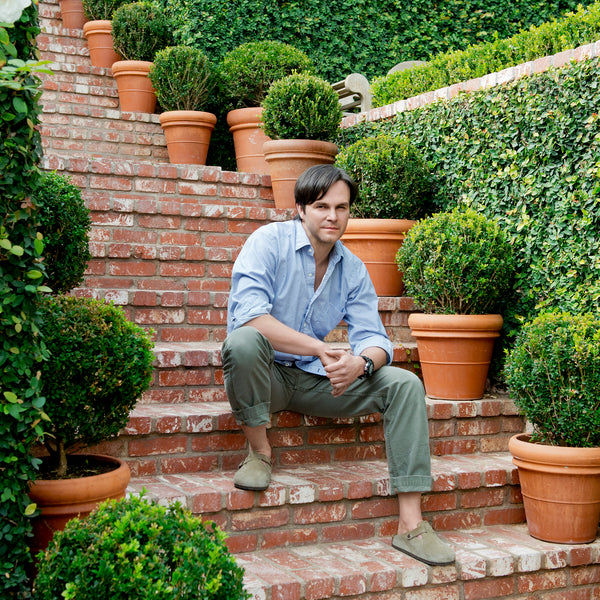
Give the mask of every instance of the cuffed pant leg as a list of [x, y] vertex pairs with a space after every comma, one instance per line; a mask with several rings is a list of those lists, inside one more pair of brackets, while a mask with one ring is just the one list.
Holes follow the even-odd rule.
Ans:
[[222, 357], [225, 389], [236, 421], [252, 427], [268, 424], [270, 420], [270, 413], [273, 379], [272, 375], [274, 358], [273, 348], [266, 338], [255, 328], [248, 326], [244, 326], [237, 329], [229, 334], [222, 346]]

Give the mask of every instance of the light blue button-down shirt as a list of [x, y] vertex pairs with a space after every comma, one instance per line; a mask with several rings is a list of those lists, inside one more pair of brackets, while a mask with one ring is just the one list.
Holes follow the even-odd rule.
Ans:
[[[378, 313], [378, 299], [364, 264], [339, 241], [334, 245], [326, 272], [318, 289], [314, 291], [315, 273], [315, 261], [311, 244], [299, 220], [268, 224], [255, 231], [247, 240], [233, 267], [231, 289], [228, 306], [228, 333], [260, 315], [269, 314], [291, 328], [321, 340], [343, 320], [348, 324], [348, 336], [352, 352], [357, 355], [369, 347], [379, 347], [385, 350], [390, 364], [394, 348], [386, 333]], [[295, 363], [298, 368], [317, 374], [326, 375], [321, 362], [317, 357], [293, 355], [275, 351], [275, 361], [283, 363]]]

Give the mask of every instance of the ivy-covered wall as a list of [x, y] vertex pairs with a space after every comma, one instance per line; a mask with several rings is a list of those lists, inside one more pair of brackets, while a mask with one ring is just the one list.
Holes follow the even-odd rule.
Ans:
[[[38, 334], [37, 298], [47, 289], [43, 287], [44, 270], [41, 261], [43, 243], [36, 230], [36, 209], [29, 200], [41, 180], [37, 165], [41, 154], [40, 134], [35, 128], [40, 110], [38, 81], [35, 77], [35, 37], [39, 31], [37, 23], [37, 7], [29, 6], [15, 24], [0, 23], [0, 563], [0, 598], [28, 598], [28, 573], [29, 555], [27, 536], [31, 529], [29, 519], [31, 509], [27, 493], [27, 482], [35, 476], [34, 460], [29, 453], [31, 445], [43, 433], [41, 408], [44, 402], [39, 393], [38, 366], [43, 350]], [[11, 3], [5, 3], [2, 9], [11, 9]]]
[[403, 113], [387, 123], [364, 123], [344, 131], [339, 142], [345, 144], [383, 129], [407, 135], [426, 157], [435, 180], [439, 209], [448, 209], [462, 203], [499, 220], [517, 249], [518, 261], [517, 295], [510, 320], [529, 317], [543, 309], [554, 308], [575, 312], [600, 311], [600, 104], [600, 59], [592, 59], [484, 91], [461, 95], [450, 101]]
[[217, 60], [226, 52], [247, 41], [270, 39], [289, 43], [306, 52], [313, 60], [320, 75], [331, 82], [342, 79], [351, 72], [361, 72], [369, 78], [384, 74], [397, 63], [406, 60], [427, 60], [440, 52], [465, 48], [471, 44], [508, 37], [533, 25], [538, 25], [577, 7], [590, 4], [592, 0], [447, 0], [440, 2], [422, 0], [266, 0], [162, 0], [176, 18], [179, 40], [203, 49], [213, 60]]

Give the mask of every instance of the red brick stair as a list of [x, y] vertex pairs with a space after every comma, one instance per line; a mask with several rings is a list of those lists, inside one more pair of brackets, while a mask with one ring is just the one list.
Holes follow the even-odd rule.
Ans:
[[[390, 548], [396, 522], [398, 501], [390, 495], [381, 421], [377, 414], [355, 419], [318, 419], [287, 412], [274, 415], [269, 433], [275, 456], [273, 483], [265, 493], [251, 493], [233, 488], [234, 469], [246, 452], [245, 438], [232, 417], [224, 392], [220, 348], [226, 332], [226, 309], [231, 267], [247, 235], [267, 222], [291, 218], [293, 212], [274, 208], [269, 178], [255, 174], [224, 172], [220, 168], [169, 164], [157, 115], [121, 113], [111, 70], [91, 67], [82, 31], [62, 29], [57, 0], [45, 0], [39, 4], [43, 31], [38, 40], [43, 59], [52, 60], [53, 76], [44, 76], [42, 102], [43, 168], [68, 175], [81, 189], [92, 216], [91, 260], [84, 282], [75, 294], [109, 300], [123, 307], [131, 320], [155, 332], [154, 382], [131, 413], [129, 424], [118, 438], [97, 448], [127, 460], [133, 473], [129, 493], [142, 492], [162, 503], [177, 500], [221, 526], [229, 535], [228, 545], [246, 571], [245, 583], [254, 600], [338, 600], [349, 596], [362, 600], [474, 600], [486, 598], [554, 600], [600, 600], [600, 542], [578, 547], [547, 544], [531, 538], [526, 530], [517, 472], [506, 450], [509, 437], [525, 427], [507, 395], [489, 395], [477, 402], [427, 401], [435, 489], [423, 497], [424, 515], [458, 551], [455, 566], [430, 568]], [[379, 298], [379, 312], [394, 344], [394, 364], [405, 368], [418, 369], [418, 353], [406, 321], [414, 306], [410, 298]], [[347, 342], [342, 323], [327, 339], [338, 346]]]

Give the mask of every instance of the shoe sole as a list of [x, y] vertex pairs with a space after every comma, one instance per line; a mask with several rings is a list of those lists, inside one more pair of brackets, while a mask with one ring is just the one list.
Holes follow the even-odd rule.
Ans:
[[246, 486], [235, 483], [234, 484], [235, 488], [247, 491], [263, 491], [269, 488], [267, 487], [269, 486], [263, 487], [256, 487]]
[[446, 562], [436, 562], [424, 559], [404, 549], [397, 546], [392, 543], [392, 547], [401, 552], [413, 558], [430, 566], [446, 566], [454, 564], [455, 560], [450, 561]]

